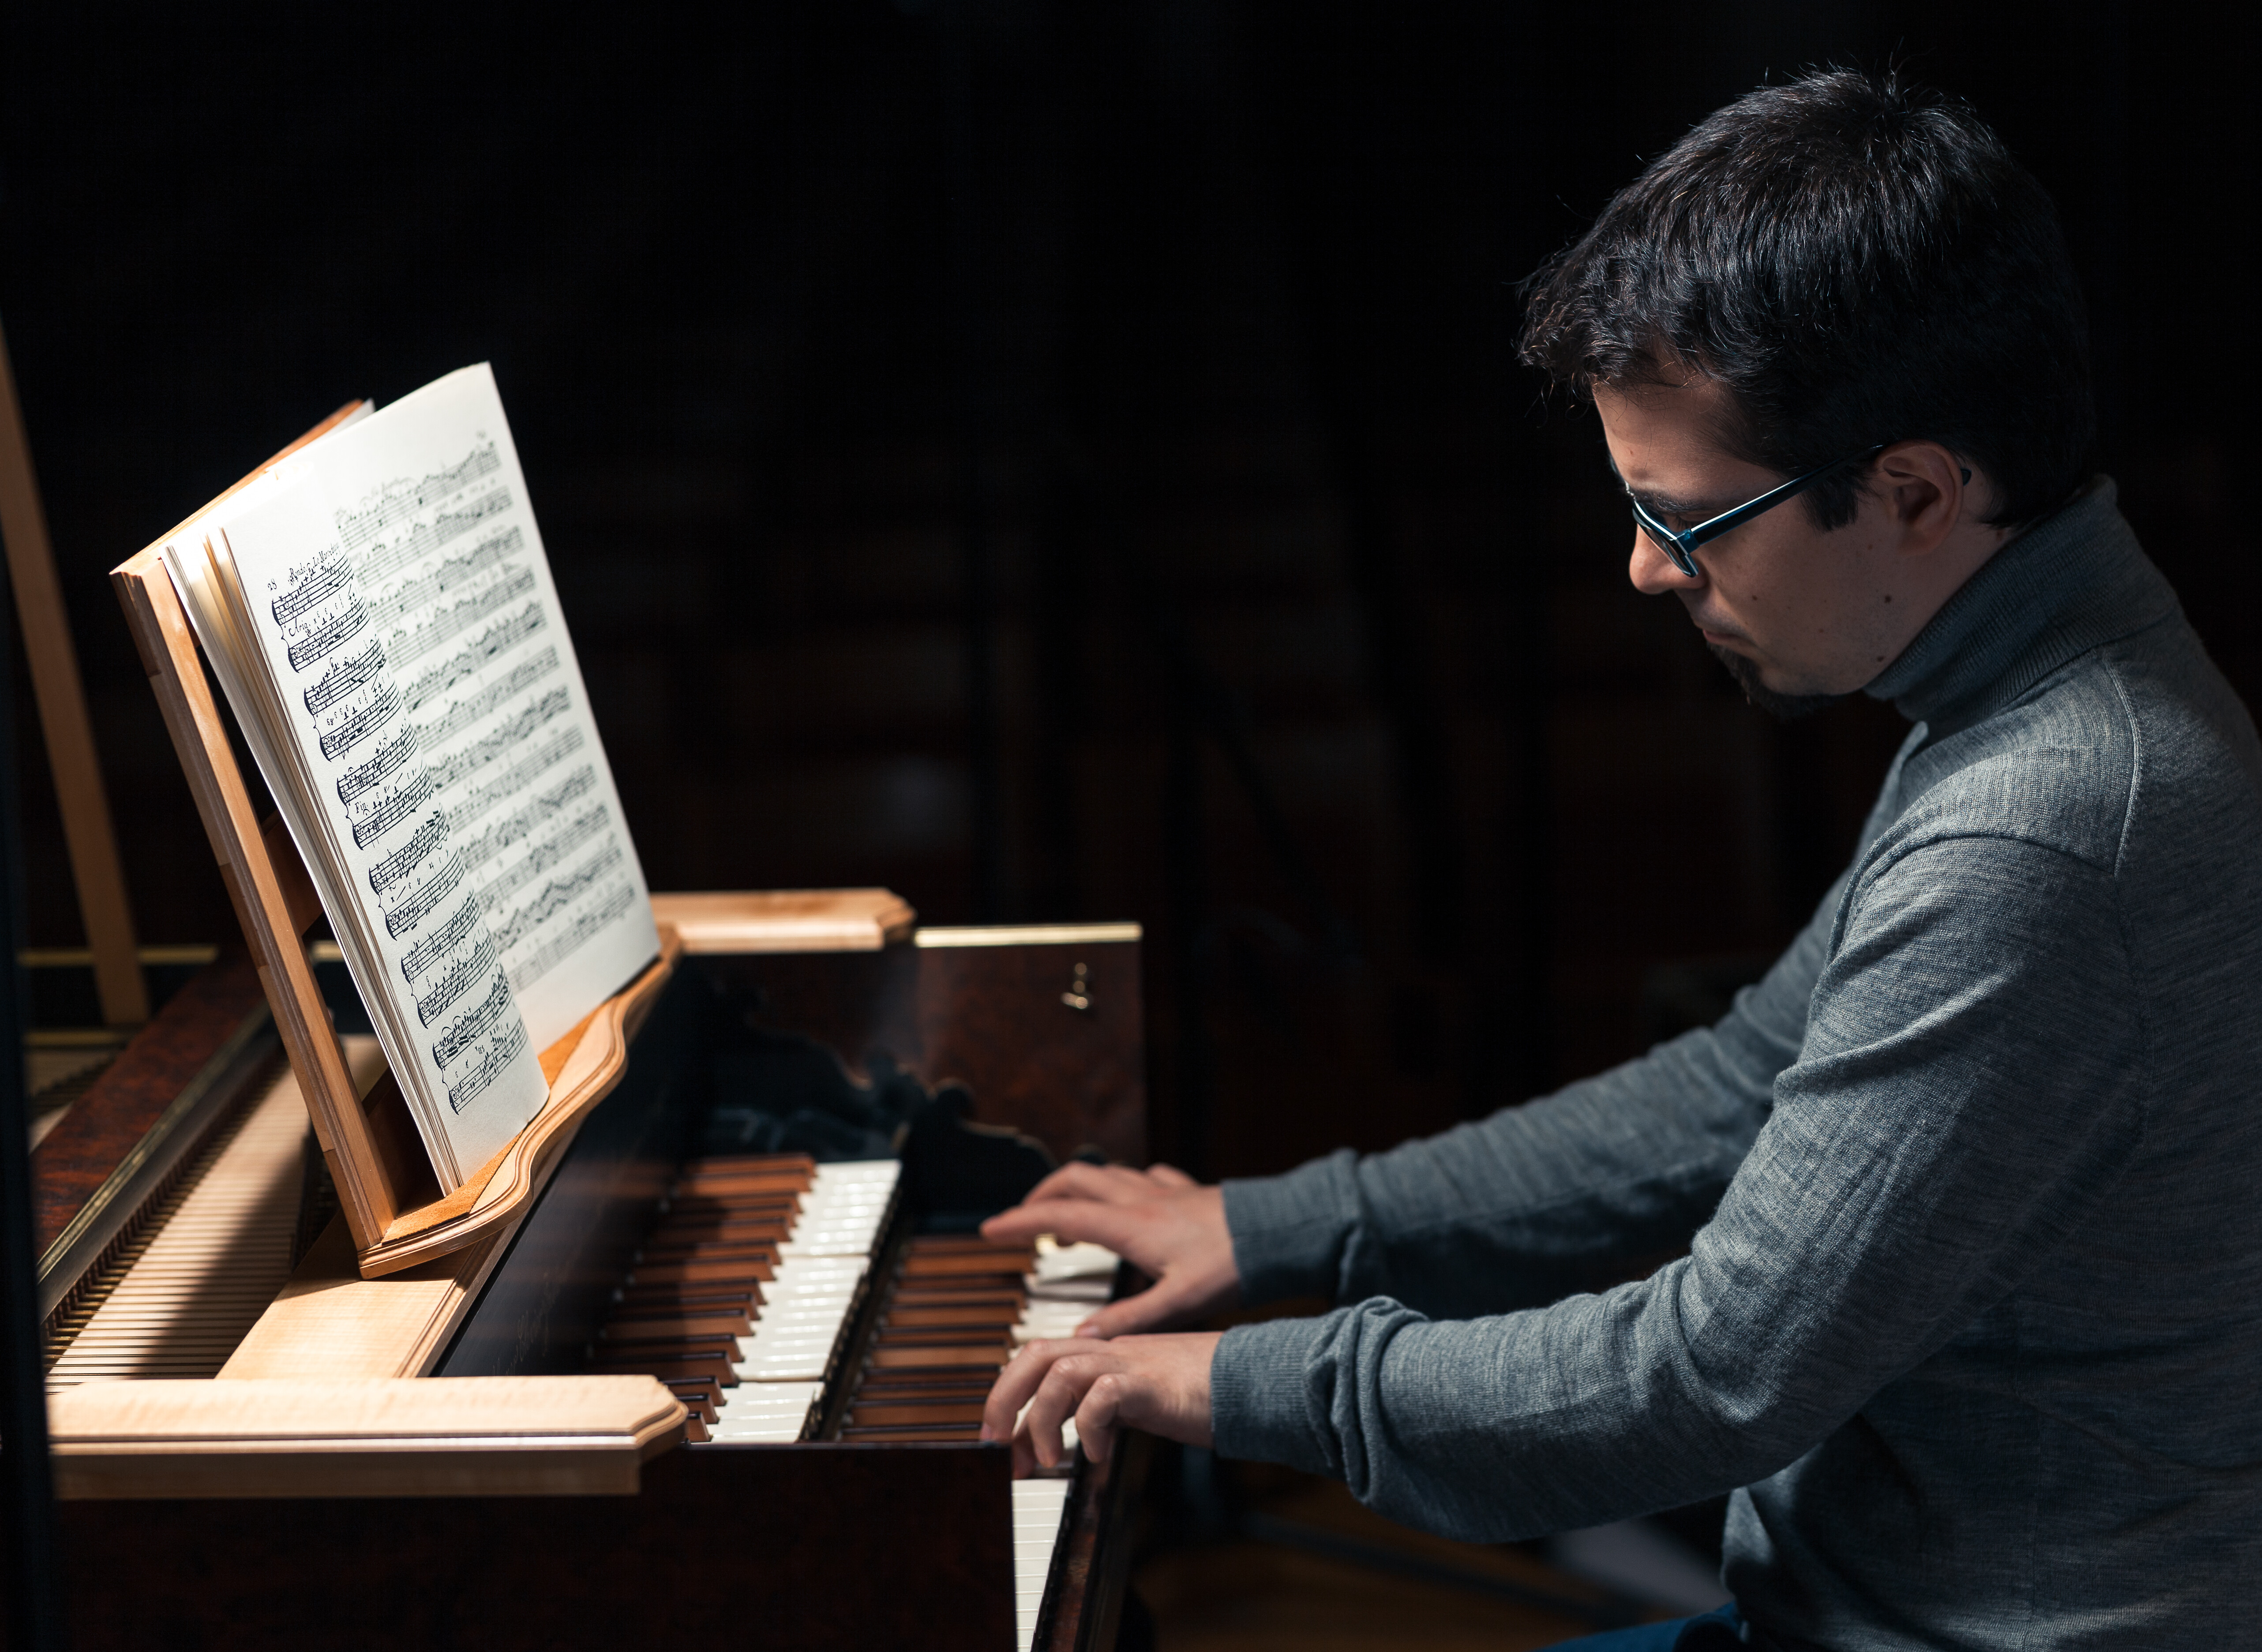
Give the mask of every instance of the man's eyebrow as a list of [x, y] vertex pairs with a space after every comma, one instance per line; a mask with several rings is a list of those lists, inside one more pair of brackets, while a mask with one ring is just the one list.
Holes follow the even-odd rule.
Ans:
[[1662, 494], [1652, 490], [1636, 488], [1625, 483], [1613, 459], [1608, 459], [1611, 473], [1626, 493], [1653, 515], [1661, 516], [1674, 516], [1703, 519], [1731, 509], [1728, 505], [1689, 501]]

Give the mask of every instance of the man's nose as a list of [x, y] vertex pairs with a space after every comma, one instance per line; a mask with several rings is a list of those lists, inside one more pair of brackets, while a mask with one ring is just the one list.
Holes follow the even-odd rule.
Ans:
[[1667, 554], [1639, 526], [1634, 530], [1628, 577], [1636, 589], [1645, 595], [1659, 595], [1701, 588], [1705, 582], [1702, 571], [1694, 575], [1683, 574]]

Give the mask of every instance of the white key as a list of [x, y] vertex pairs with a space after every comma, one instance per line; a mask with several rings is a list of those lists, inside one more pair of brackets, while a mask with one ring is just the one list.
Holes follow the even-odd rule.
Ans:
[[734, 1364], [764, 1364], [783, 1358], [829, 1357], [840, 1338], [839, 1326], [812, 1331], [803, 1329], [791, 1333], [748, 1338]]
[[1063, 1245], [1047, 1238], [1040, 1238], [1034, 1276], [1040, 1283], [1048, 1284], [1077, 1279], [1096, 1279], [1111, 1284], [1120, 1259], [1115, 1253], [1089, 1241]]
[[765, 1310], [754, 1322], [758, 1331], [763, 1327], [822, 1321], [837, 1321], [843, 1317], [856, 1299], [853, 1292], [813, 1292], [794, 1294], [765, 1304]]
[[[861, 1280], [852, 1274], [817, 1275], [804, 1274], [782, 1275], [765, 1289], [765, 1306], [797, 1299], [822, 1300], [830, 1299], [847, 1300], [856, 1295]], [[832, 1259], [801, 1259], [804, 1261], [819, 1261]], [[800, 1266], [799, 1261], [786, 1266]]]
[[803, 1304], [774, 1320], [766, 1318], [756, 1321], [756, 1336], [772, 1333], [803, 1337], [822, 1334], [846, 1321], [851, 1302], [845, 1300], [829, 1303], [818, 1302]]
[[[760, 1418], [767, 1421], [788, 1415], [805, 1417], [815, 1402], [813, 1391], [822, 1386], [813, 1382], [782, 1382], [773, 1384], [741, 1384], [735, 1389], [724, 1389], [725, 1398], [717, 1409], [718, 1416], [724, 1418]], [[774, 1396], [765, 1396], [766, 1389], [782, 1391]]]
[[1022, 1652], [1031, 1648], [1071, 1482], [1064, 1479], [1031, 1479], [1014, 1482], [1012, 1488], [1015, 1548], [1014, 1572], [1018, 1644]]
[[829, 1355], [838, 1340], [838, 1331], [836, 1328], [821, 1333], [771, 1336], [749, 1339], [734, 1363], [764, 1363], [782, 1358]]
[[731, 1443], [757, 1443], [788, 1444], [799, 1442], [805, 1430], [805, 1419], [767, 1423], [719, 1422], [709, 1428], [710, 1440]]
[[781, 1381], [821, 1381], [833, 1360], [834, 1350], [826, 1345], [803, 1345], [763, 1350], [734, 1365], [732, 1368], [742, 1382]]
[[781, 1262], [772, 1283], [783, 1291], [824, 1282], [833, 1283], [853, 1288], [868, 1269], [868, 1257], [832, 1258], [800, 1257]]
[[[797, 1426], [805, 1422], [812, 1409], [812, 1402], [803, 1396], [787, 1401], [764, 1402], [757, 1398], [737, 1397], [717, 1407], [718, 1423], [771, 1426], [789, 1423]], [[772, 1385], [782, 1389], [806, 1389], [818, 1385], [805, 1383], [782, 1383]], [[741, 1383], [739, 1389], [757, 1389], [765, 1385]]]

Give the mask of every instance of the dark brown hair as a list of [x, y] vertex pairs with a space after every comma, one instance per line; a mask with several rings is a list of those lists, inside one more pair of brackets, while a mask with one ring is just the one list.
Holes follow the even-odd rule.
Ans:
[[[1610, 202], [1590, 229], [1531, 278], [1520, 357], [1581, 398], [1596, 386], [1656, 382], [1677, 359], [1722, 382], [1734, 413], [1722, 436], [1731, 451], [1789, 477], [1896, 439], [1934, 439], [1985, 473], [1999, 491], [1994, 523], [2021, 524], [2056, 509], [2087, 474], [2094, 432], [2085, 307], [2051, 203], [2038, 184], [1968, 106], [1883, 76], [1833, 69], [1754, 91], [1703, 120]], [[1803, 495], [1824, 529], [1851, 520], [1868, 468], [1852, 466]]]

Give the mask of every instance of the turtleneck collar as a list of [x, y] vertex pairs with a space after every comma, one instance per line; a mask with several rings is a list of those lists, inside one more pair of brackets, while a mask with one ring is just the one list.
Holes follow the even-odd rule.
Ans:
[[2144, 629], [2178, 611], [2173, 592], [2144, 555], [2118, 509], [2113, 480], [2100, 474], [2059, 509], [2004, 545], [1952, 596], [1898, 659], [1863, 690], [1939, 732], [1970, 724], [2012, 703], [2042, 679], [2081, 653]]

